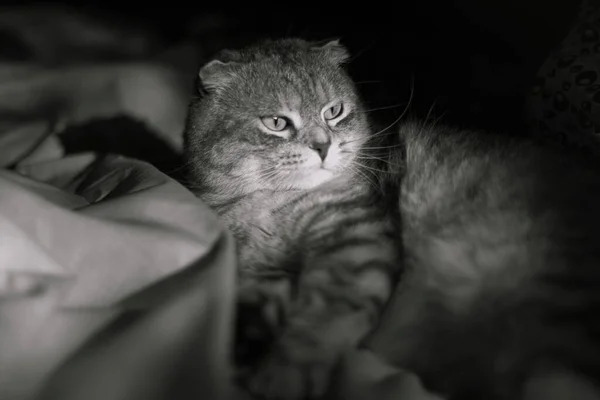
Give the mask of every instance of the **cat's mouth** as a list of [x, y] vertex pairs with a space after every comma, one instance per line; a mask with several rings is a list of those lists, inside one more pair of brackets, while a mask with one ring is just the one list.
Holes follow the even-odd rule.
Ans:
[[333, 173], [337, 172], [338, 169], [335, 167], [339, 167], [340, 163], [333, 160], [326, 159], [320, 163], [317, 168], [319, 170], [324, 170]]

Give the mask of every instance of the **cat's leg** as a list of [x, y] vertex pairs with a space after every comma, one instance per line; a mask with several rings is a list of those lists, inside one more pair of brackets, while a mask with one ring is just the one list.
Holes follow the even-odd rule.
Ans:
[[[263, 203], [270, 199], [264, 192], [258, 192], [240, 201], [228, 211], [224, 218], [236, 239], [238, 258], [240, 262], [238, 273], [237, 296], [237, 311], [234, 356], [237, 379], [244, 387], [248, 379], [249, 374], [254, 368], [258, 360], [264, 356], [282, 328], [286, 306], [290, 303], [292, 272], [289, 264], [286, 269], [284, 259], [289, 252], [288, 243], [282, 235], [278, 234], [282, 219], [270, 212], [254, 213], [248, 211], [254, 202]], [[297, 271], [299, 267], [291, 268]]]
[[290, 281], [285, 277], [274, 277], [254, 276], [241, 278], [237, 293], [237, 313], [235, 350], [234, 354], [238, 377], [242, 382], [247, 379], [248, 374], [258, 361], [268, 350], [282, 328], [284, 319], [285, 304], [289, 303], [290, 289]]
[[250, 390], [263, 398], [289, 400], [320, 398], [326, 393], [332, 372], [344, 351], [351, 349], [375, 326], [381, 311], [392, 291], [392, 277], [399, 267], [399, 248], [390, 227], [382, 221], [371, 221], [357, 224], [342, 232], [334, 230], [329, 237], [319, 236], [320, 244], [312, 240], [304, 244], [304, 264], [297, 287], [298, 291], [287, 312], [285, 326], [271, 351], [252, 378]]

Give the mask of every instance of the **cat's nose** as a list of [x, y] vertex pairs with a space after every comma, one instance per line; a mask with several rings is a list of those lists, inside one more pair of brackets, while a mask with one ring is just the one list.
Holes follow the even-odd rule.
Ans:
[[331, 144], [331, 140], [329, 138], [325, 140], [315, 140], [308, 146], [312, 149], [316, 151], [319, 155], [322, 161], [324, 161], [327, 156], [329, 148], [330, 148]]

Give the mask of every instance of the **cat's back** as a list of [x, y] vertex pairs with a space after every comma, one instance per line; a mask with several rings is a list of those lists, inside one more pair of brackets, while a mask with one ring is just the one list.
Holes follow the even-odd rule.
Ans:
[[509, 229], [512, 223], [519, 225], [528, 225], [528, 231], [543, 234], [563, 233], [566, 227], [573, 234], [586, 235], [600, 220], [600, 160], [576, 149], [538, 141], [528, 138], [445, 128], [428, 129], [412, 123], [402, 129], [401, 135], [405, 148], [404, 158], [405, 170], [401, 181], [402, 189], [401, 204], [408, 222], [428, 223], [433, 227], [489, 225], [496, 218], [498, 223]]
[[600, 370], [600, 342], [596, 320], [585, 317], [595, 314], [600, 303], [600, 236], [596, 233], [600, 222], [600, 163], [576, 150], [535, 142], [529, 139], [408, 124], [400, 130], [404, 148], [400, 199], [404, 246], [408, 263], [406, 303], [395, 310], [394, 326], [376, 347], [391, 340], [396, 359], [405, 366], [420, 373], [423, 379], [438, 390], [464, 398], [517, 399], [524, 383], [532, 374], [545, 368], [564, 367], [588, 377]]
[[[474, 305], [472, 301], [482, 292], [488, 293], [520, 290], [522, 285], [539, 287], [540, 279], [557, 280], [557, 276], [571, 274], [576, 270], [597, 274], [600, 284], [600, 236], [596, 233], [600, 223], [600, 162], [575, 149], [561, 148], [549, 143], [540, 143], [529, 139], [502, 135], [440, 128], [431, 130], [409, 125], [402, 132], [405, 148], [405, 170], [401, 184], [400, 207], [407, 252], [424, 264], [436, 266], [427, 279], [439, 280], [440, 287], [452, 288], [453, 304], [457, 310], [467, 310]], [[442, 284], [449, 279], [454, 285]]]

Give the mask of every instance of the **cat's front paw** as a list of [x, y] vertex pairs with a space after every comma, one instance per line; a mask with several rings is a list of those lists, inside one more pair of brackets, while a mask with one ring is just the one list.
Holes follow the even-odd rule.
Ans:
[[242, 380], [246, 370], [256, 363], [268, 350], [275, 340], [281, 324], [281, 312], [279, 303], [273, 295], [257, 286], [246, 286], [238, 292], [236, 332], [236, 344], [234, 353], [235, 363]]
[[301, 343], [293, 338], [287, 338], [283, 336], [259, 365], [250, 378], [248, 384], [249, 391], [259, 399], [272, 400], [294, 400], [321, 399], [326, 393], [329, 386], [331, 374], [340, 356], [340, 352], [322, 344], [317, 340], [310, 343]]

